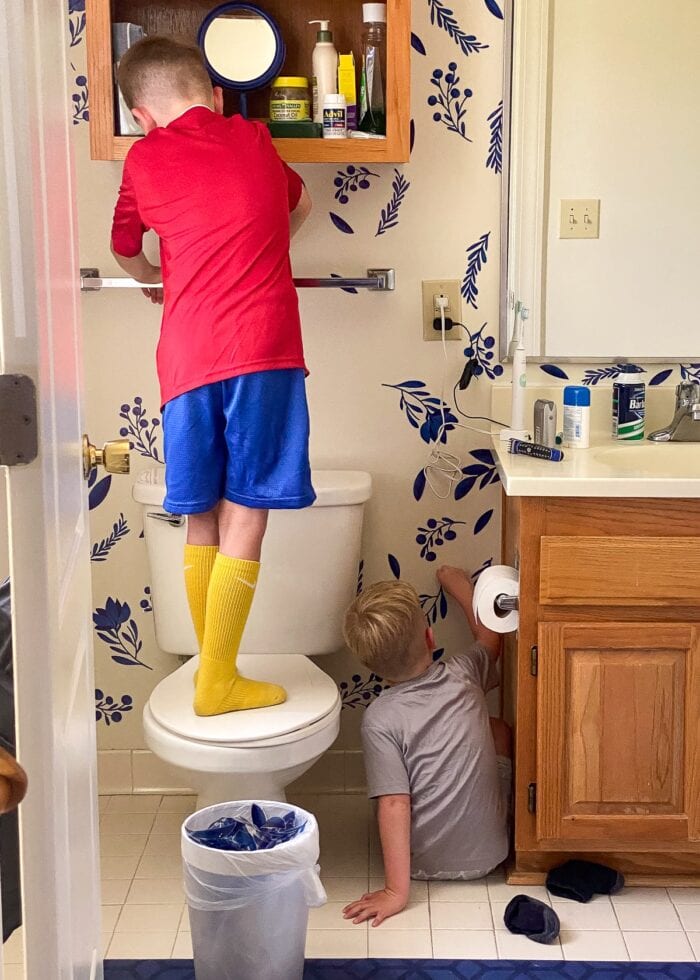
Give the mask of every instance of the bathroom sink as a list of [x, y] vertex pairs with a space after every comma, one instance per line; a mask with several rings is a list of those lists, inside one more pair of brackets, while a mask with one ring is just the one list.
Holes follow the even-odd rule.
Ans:
[[646, 441], [642, 443], [621, 444], [593, 449], [593, 454], [598, 462], [617, 471], [622, 471], [631, 476], [654, 478], [655, 477], [688, 477], [700, 479], [700, 443], [654, 443]]

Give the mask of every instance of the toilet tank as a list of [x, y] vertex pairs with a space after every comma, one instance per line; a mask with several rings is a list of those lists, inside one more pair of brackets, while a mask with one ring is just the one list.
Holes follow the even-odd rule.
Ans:
[[[371, 478], [366, 472], [321, 470], [311, 473], [318, 500], [311, 507], [300, 510], [271, 510], [262, 549], [260, 574], [251, 613], [242, 639], [241, 652], [249, 654], [293, 654], [316, 655], [334, 652], [343, 646], [342, 625], [344, 612], [356, 593], [364, 507], [371, 494]], [[165, 494], [164, 467], [155, 467], [141, 473], [133, 486], [133, 498], [142, 505], [145, 537], [151, 576], [151, 590], [157, 642], [162, 651], [190, 656], [198, 652], [184, 585], [183, 562], [186, 528], [184, 520], [166, 514], [162, 506]]]

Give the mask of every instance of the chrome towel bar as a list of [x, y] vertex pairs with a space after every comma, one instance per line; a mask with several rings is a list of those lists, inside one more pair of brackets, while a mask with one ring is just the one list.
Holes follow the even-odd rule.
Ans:
[[[373, 291], [393, 291], [395, 287], [395, 269], [368, 269], [366, 278], [331, 277], [327, 278], [303, 277], [294, 279], [294, 283], [297, 288], [315, 288], [366, 289]], [[131, 278], [107, 277], [101, 277], [97, 268], [80, 268], [80, 288], [81, 292], [99, 291], [103, 289], [130, 288], [145, 288], [145, 284], [140, 283]]]

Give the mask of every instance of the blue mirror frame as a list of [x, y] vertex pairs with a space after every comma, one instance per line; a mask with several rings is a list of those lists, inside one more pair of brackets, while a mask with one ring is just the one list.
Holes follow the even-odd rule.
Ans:
[[[247, 106], [246, 93], [263, 87], [277, 77], [286, 57], [286, 46], [278, 25], [268, 13], [254, 4], [231, 2], [225, 2], [212, 9], [203, 20], [199, 29], [197, 39], [207, 70], [215, 82], [223, 87], [240, 93], [241, 110], [242, 116], [247, 116]], [[275, 36], [276, 50], [274, 60], [267, 70], [257, 78], [244, 82], [235, 82], [221, 75], [209, 62], [206, 55], [204, 42], [208, 28], [219, 16], [240, 11], [250, 13], [259, 16], [267, 22]]]

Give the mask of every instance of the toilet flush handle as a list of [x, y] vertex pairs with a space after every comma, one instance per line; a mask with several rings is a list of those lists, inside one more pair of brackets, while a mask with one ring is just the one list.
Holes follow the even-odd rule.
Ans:
[[148, 512], [146, 517], [166, 523], [173, 527], [182, 527], [185, 523], [185, 517], [182, 515], [177, 515], [160, 512]]

